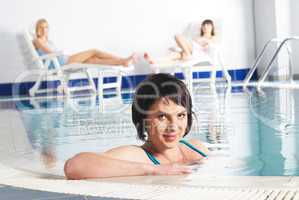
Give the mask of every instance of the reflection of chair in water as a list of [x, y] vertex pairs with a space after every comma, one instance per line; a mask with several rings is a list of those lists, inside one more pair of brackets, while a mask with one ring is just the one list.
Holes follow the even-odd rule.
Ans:
[[130, 104], [126, 104], [124, 103], [122, 98], [121, 95], [117, 95], [117, 96], [106, 98], [100, 98], [100, 95], [99, 98], [99, 111], [102, 113], [121, 113], [127, 110], [130, 106]]
[[[55, 150], [55, 146], [53, 144], [53, 139], [56, 133], [52, 126], [59, 120], [59, 111], [55, 109], [57, 105], [57, 102], [53, 104], [49, 104], [50, 99], [37, 101], [32, 98], [32, 101], [29, 103], [34, 107], [29, 109], [25, 107], [20, 107], [18, 111], [19, 115], [19, 119], [13, 121], [21, 121], [25, 129], [24, 134], [21, 129], [17, 131], [18, 135], [17, 138], [23, 144], [15, 144], [19, 148], [23, 148], [24, 144], [27, 144], [27, 140], [30, 145], [30, 149], [25, 149], [21, 152], [15, 152], [16, 165], [18, 162], [19, 166], [16, 168], [24, 169], [24, 170], [40, 172], [42, 173], [53, 172], [57, 169], [57, 158]], [[48, 120], [50, 115], [57, 121]], [[24, 165], [19, 165], [25, 161], [27, 163]], [[27, 139], [21, 139], [24, 135]]]
[[[99, 97], [103, 97], [105, 89], [106, 90], [116, 89], [116, 95], [119, 96], [121, 95], [121, 90], [122, 76], [122, 72], [121, 70], [115, 71], [114, 69], [108, 70], [108, 69], [106, 70], [102, 70], [98, 72], [98, 93]], [[104, 81], [104, 79], [105, 77], [115, 78], [116, 80], [113, 82], [110, 81], [112, 80]]]
[[68, 129], [71, 130], [72, 134], [80, 136], [85, 136], [85, 139], [97, 137], [110, 138], [115, 138], [115, 136], [125, 136], [132, 135], [133, 131], [127, 132], [127, 127], [131, 127], [134, 131], [133, 125], [130, 120], [130, 115], [127, 108], [129, 108], [131, 104], [124, 104], [120, 96], [118, 95], [114, 97], [104, 98], [100, 101], [99, 96], [95, 95], [83, 97], [75, 98], [65, 98], [65, 108], [62, 114], [64, 115], [62, 124]]
[[65, 100], [65, 104], [69, 107], [78, 112], [83, 109], [92, 109], [96, 108], [97, 104], [97, 98], [96, 94], [92, 94], [94, 95], [86, 96], [82, 96], [70, 98], [68, 98]]
[[67, 98], [65, 101], [65, 107], [67, 107], [77, 112], [91, 110], [93, 110], [100, 113], [109, 113], [111, 114], [120, 113], [127, 110], [128, 107], [130, 107], [130, 104], [126, 104], [124, 103], [121, 95], [117, 95], [110, 97], [104, 98], [104, 96], [102, 95], [92, 95], [88, 96], [83, 96], [85, 97], [79, 96], [81, 97]]
[[[228, 136], [231, 135], [232, 128], [230, 119], [228, 115], [230, 112], [231, 87], [227, 87], [224, 91], [219, 94], [216, 90], [211, 90], [213, 101], [212, 109], [211, 110], [208, 117], [209, 118], [208, 131], [207, 138], [209, 142], [216, 145], [213, 146], [217, 147], [218, 145], [215, 144], [223, 144], [223, 143], [227, 145], [228, 140], [229, 140]], [[222, 146], [224, 145], [219, 145]]]
[[60, 99], [54, 96], [51, 98], [31, 98], [30, 97], [29, 102], [32, 106], [34, 110], [31, 111], [35, 112], [39, 109], [51, 111], [56, 110], [63, 110], [63, 99]]

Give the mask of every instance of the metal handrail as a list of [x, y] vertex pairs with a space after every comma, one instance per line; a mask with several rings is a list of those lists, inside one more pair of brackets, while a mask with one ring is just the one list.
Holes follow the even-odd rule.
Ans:
[[[279, 46], [275, 52], [271, 60], [267, 66], [263, 73], [258, 81], [258, 87], [260, 87], [260, 86], [264, 81], [269, 72], [274, 61], [284, 45], [289, 41], [292, 40], [299, 40], [299, 37], [289, 37], [285, 39], [284, 39]], [[287, 47], [290, 61], [289, 69], [290, 75], [290, 81], [292, 78], [292, 70], [290, 54], [290, 49], [288, 48]]]
[[260, 62], [262, 57], [266, 51], [267, 48], [271, 43], [276, 42], [281, 43], [282, 40], [277, 38], [272, 38], [274, 39], [269, 40], [264, 46], [261, 52], [256, 59], [254, 63], [247, 74], [244, 80], [244, 87], [246, 87], [251, 79], [257, 67]]

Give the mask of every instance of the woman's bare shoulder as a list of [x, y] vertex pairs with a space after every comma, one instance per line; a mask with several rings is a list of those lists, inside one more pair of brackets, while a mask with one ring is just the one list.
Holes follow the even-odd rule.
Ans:
[[207, 154], [209, 153], [209, 150], [208, 149], [200, 140], [196, 139], [191, 139], [187, 141], [189, 142], [189, 143], [198, 149], [202, 151]]
[[140, 152], [138, 151], [142, 150], [140, 146], [134, 145], [123, 145], [125, 146], [121, 146], [113, 148], [107, 151], [108, 152], [115, 152], [113, 151], [122, 152], [136, 152], [134, 151]]
[[111, 149], [103, 153], [103, 155], [108, 156], [115, 159], [125, 160], [130, 161], [137, 162], [141, 162], [142, 160], [142, 159], [146, 158], [143, 150], [140, 146], [134, 145], [125, 145], [127, 146], [122, 146]]
[[34, 40], [33, 38], [33, 43], [36, 48], [40, 48], [40, 47], [45, 45], [45, 42], [39, 38], [35, 38]]

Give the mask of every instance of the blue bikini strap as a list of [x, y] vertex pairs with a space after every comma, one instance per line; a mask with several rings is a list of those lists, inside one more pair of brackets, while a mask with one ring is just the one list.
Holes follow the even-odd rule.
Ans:
[[[208, 157], [208, 155], [198, 149], [191, 144], [184, 140], [180, 140], [179, 142], [185, 145], [191, 149], [198, 153], [202, 156], [204, 157]], [[152, 161], [154, 165], [160, 165], [160, 163], [153, 155], [153, 154], [146, 150], [147, 149], [142, 148], [145, 152], [150, 160]]]
[[153, 153], [151, 153], [145, 149], [143, 148], [142, 148], [145, 152], [150, 160], [152, 161], [154, 165], [160, 165], [160, 162], [151, 154]]
[[202, 156], [204, 157], [208, 157], [208, 155], [198, 149], [191, 144], [184, 140], [180, 140], [180, 143], [184, 144], [190, 148], [191, 149], [198, 153]]

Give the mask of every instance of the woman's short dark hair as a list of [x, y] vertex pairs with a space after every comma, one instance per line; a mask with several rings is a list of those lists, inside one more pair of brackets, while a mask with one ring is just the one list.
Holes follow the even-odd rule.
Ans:
[[151, 75], [137, 86], [135, 93], [134, 98], [132, 105], [132, 120], [137, 130], [138, 138], [144, 141], [146, 137], [145, 130], [146, 132], [146, 120], [148, 112], [151, 106], [158, 100], [162, 98], [166, 98], [173, 101], [173, 102], [186, 108], [187, 112], [187, 127], [184, 136], [188, 134], [191, 128], [192, 124], [192, 100], [189, 92], [186, 86], [182, 81], [171, 75], [163, 73]]
[[215, 31], [214, 22], [210, 19], [206, 19], [202, 22], [200, 30], [200, 33], [201, 31], [200, 36], [202, 36], [204, 35], [203, 29], [202, 31], [204, 25], [208, 24], [212, 26], [211, 35], [214, 36], [215, 36]]

